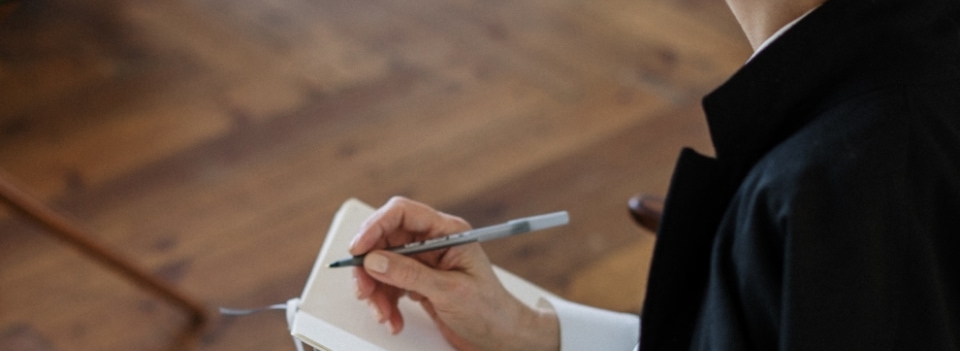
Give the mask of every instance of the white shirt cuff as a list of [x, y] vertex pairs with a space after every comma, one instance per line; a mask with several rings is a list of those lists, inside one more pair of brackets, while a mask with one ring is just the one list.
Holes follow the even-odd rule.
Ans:
[[561, 351], [582, 351], [593, 350], [616, 351], [621, 350], [625, 351], [634, 350], [639, 340], [640, 320], [638, 315], [610, 311], [584, 305], [557, 298], [542, 298], [538, 305], [543, 308], [551, 308], [558, 316], [560, 327]]

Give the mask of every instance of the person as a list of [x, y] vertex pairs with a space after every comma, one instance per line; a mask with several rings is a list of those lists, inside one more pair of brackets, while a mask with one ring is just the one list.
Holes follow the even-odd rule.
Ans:
[[[687, 148], [681, 152], [664, 205], [641, 319], [554, 300], [535, 310], [516, 301], [498, 283], [481, 248], [476, 243], [412, 257], [400, 256], [377, 249], [465, 230], [469, 223], [409, 199], [395, 198], [379, 209], [364, 225], [351, 247], [351, 255], [368, 253], [364, 268], [355, 270], [359, 298], [368, 300], [377, 318], [397, 333], [404, 324], [395, 304], [405, 293], [422, 304], [450, 344], [461, 350], [630, 350], [638, 341], [641, 350], [798, 350], [893, 349], [960, 350], [960, 228], [960, 0], [727, 0], [756, 53], [736, 74], [702, 101], [717, 156], [709, 158]], [[596, 319], [603, 328], [580, 328]]]

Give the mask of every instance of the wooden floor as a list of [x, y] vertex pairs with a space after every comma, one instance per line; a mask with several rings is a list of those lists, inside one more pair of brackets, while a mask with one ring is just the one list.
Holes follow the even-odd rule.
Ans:
[[[750, 48], [721, 0], [131, 0], [30, 0], [0, 21], [0, 166], [46, 202], [69, 213], [101, 240], [209, 306], [250, 307], [280, 302], [299, 295], [335, 209], [350, 196], [378, 206], [395, 194], [412, 197], [481, 225], [549, 211], [569, 210], [573, 222], [567, 227], [491, 243], [485, 246], [495, 263], [572, 300], [623, 311], [639, 310], [654, 237], [634, 226], [626, 213], [626, 199], [635, 192], [663, 193], [681, 146], [712, 152], [699, 104], [701, 97], [728, 77], [748, 57]], [[32, 224], [0, 208], [0, 350], [166, 350], [185, 320], [179, 311], [83, 257]], [[217, 318], [196, 348], [203, 350], [292, 350], [281, 312], [239, 318]]]

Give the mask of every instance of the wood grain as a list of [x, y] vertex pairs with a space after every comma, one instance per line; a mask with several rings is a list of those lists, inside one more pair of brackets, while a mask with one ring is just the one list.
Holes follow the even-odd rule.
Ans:
[[[664, 193], [679, 148], [689, 146], [710, 153], [709, 137], [698, 105], [701, 97], [729, 76], [749, 56], [749, 47], [722, 1], [693, 0], [517, 0], [332, 0], [200, 1], [36, 0], [23, 2], [0, 22], [0, 166], [47, 203], [70, 213], [102, 241], [214, 308], [262, 306], [299, 295], [335, 209], [350, 196], [378, 205], [397, 194], [412, 197], [483, 226], [518, 216], [564, 209], [572, 214], [571, 226], [484, 245], [494, 262], [569, 299], [624, 311], [638, 311], [654, 238], [629, 222], [625, 201], [637, 191]], [[0, 335], [2, 340], [29, 337], [39, 347], [56, 350], [167, 350], [185, 318], [174, 308], [89, 261], [6, 209], [0, 209]], [[282, 315], [269, 313], [241, 318], [219, 318], [196, 348], [204, 350], [289, 350], [291, 346]]]

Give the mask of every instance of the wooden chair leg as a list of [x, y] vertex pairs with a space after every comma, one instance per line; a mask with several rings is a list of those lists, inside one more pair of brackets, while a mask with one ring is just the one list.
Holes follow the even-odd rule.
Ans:
[[190, 327], [191, 334], [198, 334], [205, 326], [209, 320], [207, 311], [203, 305], [124, 257], [95, 240], [87, 233], [65, 216], [49, 208], [34, 197], [21, 190], [15, 183], [11, 182], [8, 174], [0, 170], [0, 199], [15, 211], [36, 222], [67, 243], [88, 256], [132, 281], [139, 286], [156, 294], [191, 314]]

